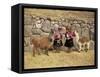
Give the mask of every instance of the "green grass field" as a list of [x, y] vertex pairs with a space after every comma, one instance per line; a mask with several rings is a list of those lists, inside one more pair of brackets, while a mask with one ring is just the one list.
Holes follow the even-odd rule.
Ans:
[[60, 53], [57, 53], [49, 52], [49, 56], [48, 56], [44, 54], [39, 55], [35, 54], [37, 55], [34, 57], [32, 56], [32, 52], [25, 52], [24, 55], [24, 69], [30, 69], [39, 68], [43, 68], [58, 67], [64, 67], [77, 66], [81, 66], [94, 65], [94, 52], [92, 51], [85, 52], [81, 52], [79, 53], [74, 51], [74, 52], [67, 53], [63, 51], [60, 51]]

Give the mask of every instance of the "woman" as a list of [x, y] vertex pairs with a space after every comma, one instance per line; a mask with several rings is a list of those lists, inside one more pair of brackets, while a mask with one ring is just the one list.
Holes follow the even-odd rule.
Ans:
[[68, 47], [69, 50], [74, 46], [73, 41], [74, 36], [75, 38], [75, 34], [76, 33], [72, 32], [71, 28], [66, 27], [66, 31], [65, 36], [66, 38], [65, 45], [63, 46]]
[[58, 28], [58, 30], [55, 30], [54, 33], [54, 40], [53, 45], [54, 49], [58, 49], [59, 48], [63, 45], [62, 42], [62, 36], [60, 32], [61, 29]]

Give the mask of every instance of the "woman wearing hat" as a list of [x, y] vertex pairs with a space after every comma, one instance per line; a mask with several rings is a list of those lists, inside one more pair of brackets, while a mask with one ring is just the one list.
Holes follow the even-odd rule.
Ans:
[[55, 30], [53, 35], [54, 39], [53, 45], [54, 49], [58, 49], [63, 45], [62, 42], [62, 36], [60, 32], [61, 29], [59, 28]]
[[72, 32], [71, 27], [66, 27], [66, 31], [65, 36], [66, 40], [64, 45], [66, 48], [67, 46], [70, 52], [70, 49], [74, 46], [73, 41], [74, 36], [75, 38], [75, 34], [76, 33]]

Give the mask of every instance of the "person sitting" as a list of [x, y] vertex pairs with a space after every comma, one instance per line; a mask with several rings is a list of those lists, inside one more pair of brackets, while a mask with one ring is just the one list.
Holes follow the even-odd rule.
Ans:
[[59, 29], [55, 31], [54, 34], [54, 40], [53, 45], [54, 49], [58, 49], [63, 45], [62, 42], [62, 36], [60, 32], [58, 31], [61, 29], [57, 28]]
[[66, 48], [67, 46], [69, 51], [67, 52], [70, 52], [70, 49], [74, 46], [73, 41], [74, 36], [75, 38], [75, 34], [72, 30], [71, 32], [71, 28], [66, 27], [66, 31], [65, 36], [66, 40], [64, 45]]

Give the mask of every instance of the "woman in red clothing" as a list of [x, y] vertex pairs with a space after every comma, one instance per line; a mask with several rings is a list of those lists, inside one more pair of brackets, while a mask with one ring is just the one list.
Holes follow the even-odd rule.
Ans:
[[62, 42], [62, 36], [60, 32], [61, 29], [59, 27], [58, 30], [55, 30], [53, 35], [54, 39], [53, 45], [54, 49], [58, 49], [59, 48], [63, 45]]
[[75, 33], [71, 30], [71, 26], [70, 28], [66, 27], [66, 31], [65, 36], [66, 40], [64, 45], [66, 48], [67, 46], [69, 50], [74, 46], [73, 41], [74, 36], [75, 38]]

